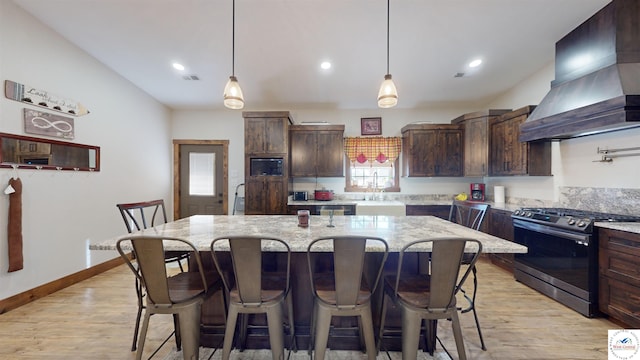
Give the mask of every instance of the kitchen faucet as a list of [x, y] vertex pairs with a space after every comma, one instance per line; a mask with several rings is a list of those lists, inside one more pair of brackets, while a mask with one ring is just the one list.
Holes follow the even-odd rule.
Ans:
[[[382, 200], [383, 198], [383, 191], [385, 190], [379, 190], [378, 187], [378, 175], [376, 170], [373, 174], [373, 179], [374, 184], [373, 191], [373, 199], [376, 200]], [[376, 197], [376, 193], [379, 193], [378, 197], [377, 195]]]

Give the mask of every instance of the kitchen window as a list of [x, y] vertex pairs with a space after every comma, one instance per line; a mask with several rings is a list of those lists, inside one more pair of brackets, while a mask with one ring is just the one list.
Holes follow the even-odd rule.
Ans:
[[402, 138], [398, 137], [346, 137], [344, 140], [345, 152], [349, 166], [346, 176], [346, 181], [345, 192], [399, 192], [399, 172], [398, 167], [401, 150]]
[[400, 192], [399, 181], [398, 159], [396, 158], [394, 162], [388, 161], [381, 163], [375, 161], [371, 163], [367, 162], [365, 163], [351, 162], [346, 177], [346, 192]]

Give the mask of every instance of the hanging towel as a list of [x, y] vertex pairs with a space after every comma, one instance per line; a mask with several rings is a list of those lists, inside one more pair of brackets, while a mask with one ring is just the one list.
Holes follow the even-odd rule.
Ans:
[[20, 178], [11, 178], [9, 181], [9, 185], [11, 185], [15, 191], [9, 195], [8, 233], [8, 244], [9, 266], [8, 272], [17, 271], [23, 269], [23, 254], [22, 231], [22, 201], [21, 197], [22, 191], [22, 184]]

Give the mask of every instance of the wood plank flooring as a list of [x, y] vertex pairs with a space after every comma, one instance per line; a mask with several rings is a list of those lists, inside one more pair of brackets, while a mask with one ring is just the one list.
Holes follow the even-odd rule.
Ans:
[[[123, 265], [1, 315], [0, 320], [0, 359], [30, 360], [42, 359], [135, 359], [135, 353], [130, 351], [136, 308], [136, 300], [131, 271]], [[589, 319], [513, 280], [512, 275], [483, 259], [478, 263], [479, 289], [477, 308], [488, 351], [481, 351], [472, 313], [461, 315], [467, 352], [471, 359], [537, 359], [607, 359], [607, 330], [621, 327], [603, 318]], [[172, 317], [155, 314], [151, 319], [145, 352], [146, 359], [172, 331]], [[449, 322], [441, 321], [438, 335], [457, 359]], [[175, 344], [172, 338], [153, 359], [162, 360]]]

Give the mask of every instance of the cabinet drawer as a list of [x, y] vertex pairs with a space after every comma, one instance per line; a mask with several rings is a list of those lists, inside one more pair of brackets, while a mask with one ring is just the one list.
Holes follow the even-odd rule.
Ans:
[[600, 228], [599, 231], [600, 247], [634, 256], [640, 259], [640, 235], [622, 231]]
[[640, 288], [640, 259], [636, 256], [626, 253], [615, 251], [604, 248], [599, 253], [599, 260], [600, 274], [620, 281], [624, 281]]
[[640, 328], [640, 288], [618, 280], [602, 276], [601, 275], [599, 283], [599, 304], [601, 311], [623, 322], [633, 328]]

